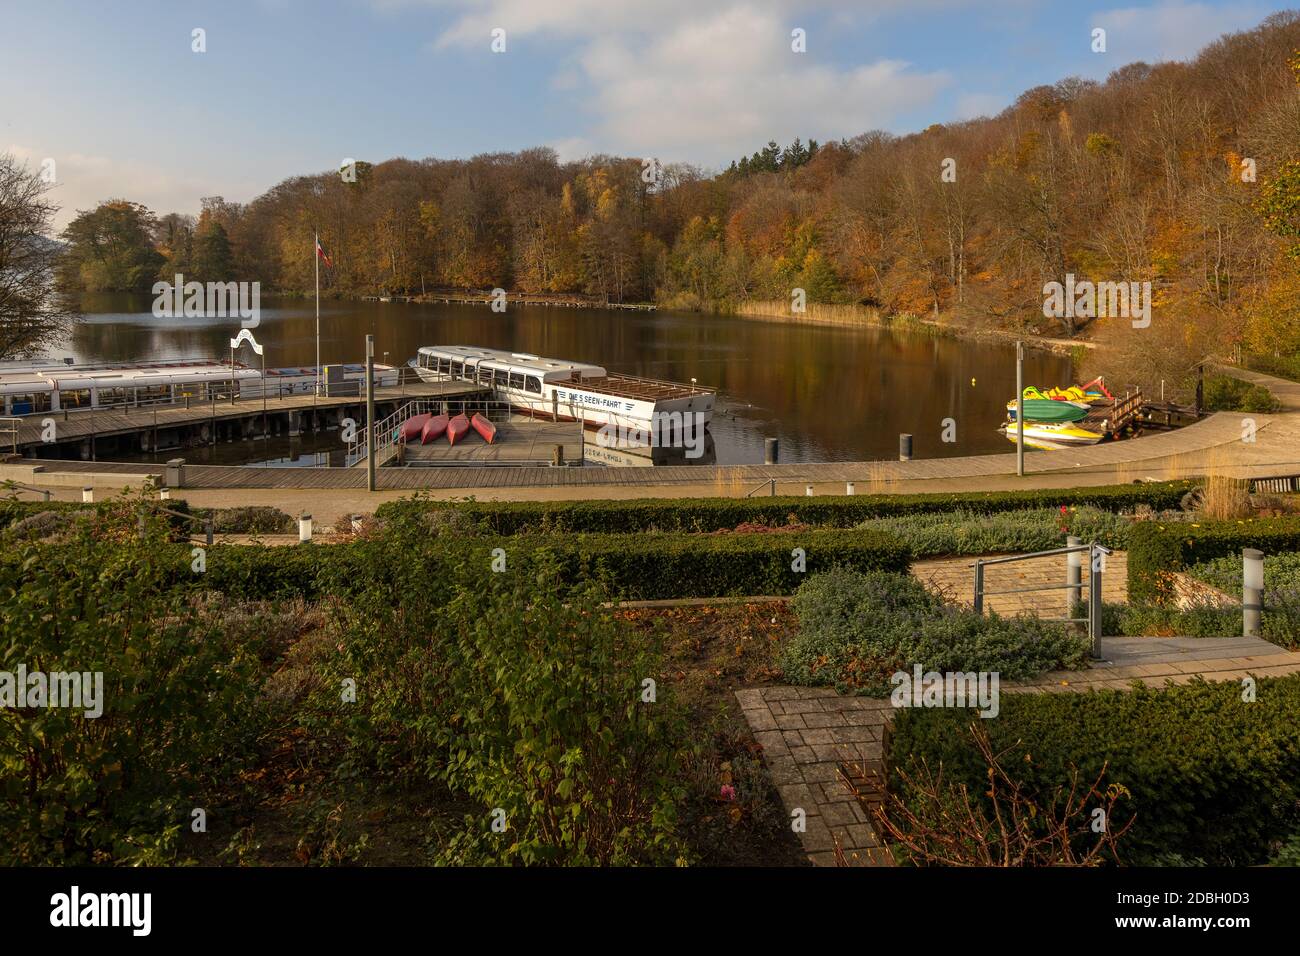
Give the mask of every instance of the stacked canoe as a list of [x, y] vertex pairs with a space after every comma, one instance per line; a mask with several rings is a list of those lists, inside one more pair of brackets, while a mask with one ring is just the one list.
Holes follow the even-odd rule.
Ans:
[[471, 418], [463, 414], [452, 417], [442, 414], [423, 413], [412, 416], [403, 423], [400, 430], [402, 440], [410, 445], [418, 441], [422, 445], [431, 444], [444, 436], [452, 447], [472, 430], [490, 445], [495, 441], [497, 430], [495, 425], [485, 417], [477, 413]]

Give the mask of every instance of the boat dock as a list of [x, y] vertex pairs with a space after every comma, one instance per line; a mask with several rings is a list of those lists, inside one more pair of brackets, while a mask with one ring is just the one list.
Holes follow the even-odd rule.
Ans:
[[[472, 431], [452, 447], [444, 437], [425, 446], [417, 442], [398, 443], [384, 464], [384, 468], [401, 467], [416, 469], [444, 467], [477, 467], [578, 465], [582, 464], [586, 439], [580, 422], [554, 422], [517, 416], [509, 421], [496, 421], [497, 431], [495, 441], [490, 445]], [[358, 467], [366, 466], [363, 460]]]
[[[1213, 474], [1264, 480], [1284, 479], [1288, 488], [1300, 488], [1300, 384], [1232, 368], [1231, 374], [1268, 387], [1282, 402], [1281, 412], [1245, 415], [1254, 425], [1253, 441], [1243, 441], [1243, 413], [1215, 412], [1184, 428], [1085, 447], [1031, 452], [1025, 456], [1026, 477], [1017, 477], [1015, 452], [934, 459], [721, 466], [679, 465], [614, 468], [584, 467], [415, 467], [378, 469], [378, 493], [367, 493], [365, 468], [267, 468], [186, 464], [178, 484], [195, 503], [238, 502], [274, 504], [289, 511], [325, 509], [331, 501], [346, 502], [350, 511], [424, 489], [441, 498], [475, 495], [487, 499], [554, 499], [735, 496], [778, 494], [847, 494], [852, 482], [855, 494], [1061, 488], [1180, 478]], [[74, 494], [85, 484], [116, 491], [148, 479], [161, 479], [161, 465], [28, 459], [0, 465], [0, 477]]]
[[[60, 410], [0, 420], [0, 452], [38, 459], [74, 458], [96, 462], [100, 454], [148, 453], [272, 435], [299, 435], [339, 429], [345, 418], [364, 423], [365, 399], [353, 387], [348, 394], [303, 394], [116, 407]], [[413, 379], [407, 384], [375, 389], [376, 414], [387, 414], [413, 399], [473, 400], [485, 396], [487, 388], [459, 380], [427, 383]]]

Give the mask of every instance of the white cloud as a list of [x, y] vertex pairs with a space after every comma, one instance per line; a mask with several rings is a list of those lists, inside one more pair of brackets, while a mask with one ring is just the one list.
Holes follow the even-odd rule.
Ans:
[[[712, 11], [697, 0], [650, 0], [620, 4], [609, 0], [492, 0], [465, 10], [437, 40], [434, 47], [487, 48], [492, 28], [503, 27], [513, 51], [535, 33], [571, 40], [573, 51], [557, 68], [553, 87], [567, 90], [575, 85], [574, 69], [583, 82], [576, 85], [594, 119], [591, 129], [556, 146], [566, 153], [581, 144], [607, 152], [718, 163], [752, 151], [772, 137], [784, 143], [799, 137], [836, 138], [890, 125], [899, 114], [927, 105], [950, 80], [944, 71], [919, 72], [903, 61], [886, 59], [843, 67], [817, 54], [831, 45], [811, 14], [828, 11], [837, 22], [854, 15], [865, 20], [896, 9], [953, 5], [961, 0], [884, 0], [868, 8], [848, 0], [821, 0], [800, 4], [790, 0], [742, 0]], [[808, 30], [806, 54], [791, 51], [791, 29]], [[438, 5], [463, 8], [468, 0], [434, 0]]]
[[1252, 2], [1215, 6], [1205, 3], [1167, 0], [1150, 6], [1124, 8], [1100, 13], [1093, 17], [1094, 24], [1107, 30], [1107, 58], [1117, 66], [1139, 60], [1153, 63], [1164, 60], [1185, 60], [1193, 57], [1204, 47], [1224, 34], [1252, 28], [1270, 11]]
[[[54, 220], [55, 230], [60, 230], [74, 218], [78, 211], [92, 209], [106, 199], [123, 198], [142, 203], [158, 214], [177, 212], [198, 214], [200, 197], [214, 194], [211, 179], [202, 176], [178, 177], [153, 166], [92, 155], [47, 151], [20, 145], [9, 145], [3, 149], [36, 172], [47, 157], [55, 161], [55, 182], [50, 196], [61, 208]], [[233, 187], [228, 195], [253, 195], [256, 191], [254, 184], [240, 184], [237, 189]]]

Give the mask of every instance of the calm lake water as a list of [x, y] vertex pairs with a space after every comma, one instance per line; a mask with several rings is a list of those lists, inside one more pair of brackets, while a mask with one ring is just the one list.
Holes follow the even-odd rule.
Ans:
[[[761, 463], [765, 436], [779, 438], [781, 462], [896, 459], [899, 433], [912, 433], [916, 457], [939, 457], [1009, 451], [1014, 447], [996, 432], [1015, 389], [1015, 349], [876, 329], [838, 328], [681, 313], [512, 306], [502, 315], [481, 306], [321, 301], [321, 357], [325, 363], [363, 361], [366, 334], [375, 335], [377, 361], [404, 365], [422, 345], [469, 344], [596, 363], [612, 371], [685, 382], [692, 378], [719, 391], [711, 428], [719, 464]], [[79, 361], [128, 361], [210, 358], [226, 360], [238, 320], [158, 319], [151, 314], [152, 296], [105, 294], [84, 296], [85, 319], [58, 354], [71, 354]], [[266, 349], [267, 367], [315, 363], [314, 301], [263, 299], [257, 339]], [[1072, 381], [1069, 359], [1027, 350], [1025, 384], [1066, 385]], [[956, 420], [956, 443], [940, 440], [945, 417]]]

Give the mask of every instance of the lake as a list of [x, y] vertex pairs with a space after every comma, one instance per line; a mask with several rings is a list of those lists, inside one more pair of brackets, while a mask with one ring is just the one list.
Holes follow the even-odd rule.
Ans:
[[[685, 313], [511, 306], [504, 314], [479, 306], [322, 300], [321, 307], [321, 358], [325, 363], [363, 361], [366, 334], [375, 335], [377, 361], [402, 366], [424, 345], [461, 344], [508, 349], [599, 364], [612, 371], [715, 387], [719, 397], [711, 428], [719, 464], [761, 463], [766, 436], [779, 438], [781, 462], [896, 459], [899, 433], [913, 433], [916, 457], [941, 457], [1010, 451], [1014, 446], [996, 432], [1015, 389], [1015, 348], [876, 328], [846, 328]], [[152, 296], [88, 293], [81, 302], [86, 318], [56, 355], [72, 354], [78, 362], [120, 362], [196, 358], [229, 359], [229, 340], [238, 328], [238, 319], [160, 319], [151, 315]], [[265, 348], [268, 367], [315, 364], [314, 301], [263, 298], [256, 338]], [[1024, 382], [1047, 387], [1072, 383], [1069, 358], [1027, 349]], [[956, 442], [944, 442], [941, 437], [946, 417], [956, 422]]]

